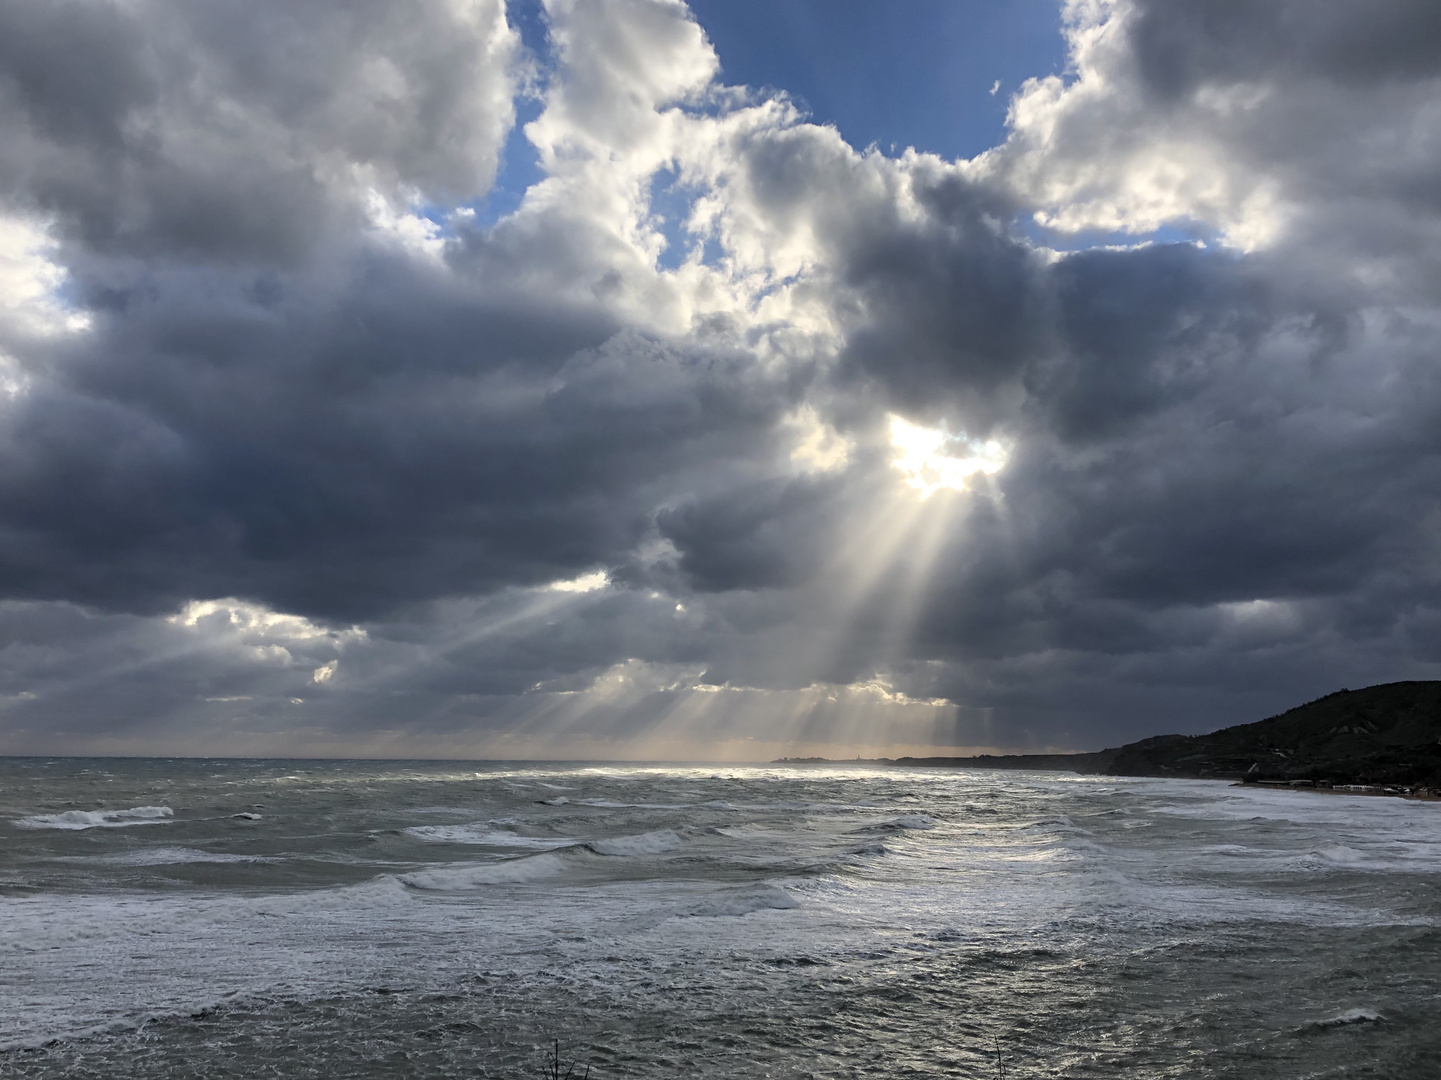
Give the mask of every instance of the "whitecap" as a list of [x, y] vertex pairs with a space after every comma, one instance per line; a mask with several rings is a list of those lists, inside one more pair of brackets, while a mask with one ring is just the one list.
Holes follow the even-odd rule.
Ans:
[[429, 891], [456, 891], [494, 884], [516, 884], [542, 880], [558, 876], [567, 870], [566, 863], [556, 855], [550, 853], [485, 864], [469, 864], [441, 867], [400, 875], [399, 880], [411, 888]]
[[904, 830], [913, 830], [920, 831], [934, 829], [938, 823], [935, 818], [923, 813], [911, 813], [900, 815], [891, 819], [862, 827], [852, 831], [857, 832], [896, 832]]
[[1375, 862], [1370, 856], [1354, 848], [1342, 844], [1335, 843], [1324, 845], [1311, 851], [1311, 855], [1333, 864], [1344, 866], [1365, 866]]
[[788, 892], [776, 886], [762, 885], [726, 892], [710, 898], [693, 910], [691, 914], [701, 917], [737, 917], [764, 910], [787, 910], [801, 907], [800, 901]]
[[1383, 1017], [1380, 1013], [1374, 1010], [1362, 1008], [1352, 1008], [1334, 1016], [1314, 1022], [1313, 1027], [1328, 1028], [1344, 1026], [1361, 1023], [1372, 1023], [1381, 1021]]
[[849, 853], [853, 855], [883, 856], [889, 853], [882, 843], [876, 842], [872, 842], [853, 849]]
[[512, 832], [490, 828], [487, 823], [475, 823], [467, 825], [420, 826], [403, 829], [404, 834], [428, 843], [445, 843], [538, 850], [550, 850], [573, 845], [579, 841], [568, 838], [550, 838], [522, 836]]
[[635, 835], [590, 841], [585, 845], [596, 854], [610, 856], [631, 856], [657, 854], [673, 850], [685, 844], [682, 838], [669, 828]]
[[578, 801], [578, 805], [602, 809], [637, 809], [660, 810], [675, 810], [690, 809], [688, 805], [678, 804], [627, 803], [601, 799], [583, 799]]
[[86, 811], [74, 810], [56, 814], [28, 816], [12, 822], [16, 828], [37, 829], [79, 830], [94, 828], [108, 828], [167, 823], [173, 818], [173, 810], [166, 806], [141, 806], [123, 810], [103, 811]]
[[113, 865], [147, 866], [198, 863], [241, 863], [274, 861], [259, 856], [227, 853], [215, 853], [187, 847], [159, 847], [109, 855], [85, 857], [84, 861]]
[[888, 823], [894, 827], [903, 829], [926, 830], [936, 827], [937, 821], [931, 816], [921, 813], [913, 813], [899, 816]]

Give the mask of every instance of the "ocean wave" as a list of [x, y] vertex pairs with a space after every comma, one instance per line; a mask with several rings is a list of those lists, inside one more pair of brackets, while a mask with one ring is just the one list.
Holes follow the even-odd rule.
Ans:
[[919, 813], [902, 814], [888, 822], [891, 827], [899, 829], [922, 830], [927, 830], [935, 828], [937, 824], [936, 819], [927, 814]]
[[665, 853], [680, 847], [686, 842], [670, 828], [635, 835], [589, 841], [585, 846], [598, 855], [613, 856], [634, 856]]
[[1356, 866], [1360, 867], [1374, 864], [1376, 860], [1365, 853], [1342, 844], [1327, 844], [1312, 850], [1310, 854], [1329, 863], [1345, 866]]
[[34, 815], [18, 819], [12, 823], [16, 828], [35, 829], [81, 830], [93, 828], [108, 828], [167, 823], [173, 819], [173, 810], [166, 806], [141, 806], [123, 810], [103, 811], [85, 811], [75, 810], [49, 815]]
[[567, 870], [567, 864], [553, 852], [487, 864], [468, 864], [436, 868], [399, 875], [398, 880], [406, 886], [425, 891], [459, 891], [486, 885], [501, 884], [517, 884], [543, 880], [561, 875]]
[[881, 833], [896, 833], [906, 831], [922, 831], [934, 829], [938, 823], [936, 819], [924, 813], [909, 813], [849, 830], [850, 834]]
[[848, 853], [852, 855], [883, 856], [889, 853], [883, 844], [879, 842], [871, 842], [852, 849]]
[[1361, 872], [1389, 872], [1434, 873], [1441, 872], [1441, 863], [1431, 846], [1409, 845], [1392, 845], [1371, 850], [1362, 850], [1339, 843], [1329, 843], [1318, 846], [1300, 857], [1289, 859], [1290, 864], [1304, 869], [1347, 870]]
[[1059, 815], [1055, 817], [1036, 822], [1023, 828], [1021, 832], [1044, 832], [1075, 836], [1090, 836], [1094, 835], [1091, 831], [1079, 826], [1069, 817], [1065, 815]]
[[116, 854], [78, 857], [75, 861], [112, 865], [149, 866], [200, 863], [235, 863], [272, 862], [276, 860], [259, 856], [238, 854], [208, 852], [200, 849], [176, 846], [145, 849]]
[[787, 910], [801, 907], [801, 902], [787, 891], [776, 886], [760, 885], [726, 892], [711, 898], [696, 907], [690, 914], [700, 917], [737, 917], [764, 910]]
[[8, 1038], [0, 1037], [0, 1055], [18, 1051], [37, 1050], [52, 1046], [59, 1041], [78, 1041], [106, 1035], [135, 1031], [153, 1023], [171, 1020], [201, 1017], [218, 1009], [246, 1005], [255, 1000], [255, 996], [242, 991], [232, 990], [177, 1004], [170, 1008], [139, 1010], [132, 1015], [74, 1027], [66, 1026], [62, 1019], [54, 1028]]
[[542, 850], [551, 850], [574, 845], [580, 841], [569, 838], [551, 838], [522, 836], [512, 832], [491, 828], [489, 823], [475, 823], [467, 825], [420, 826], [403, 829], [402, 833], [427, 843], [443, 843]]
[[1323, 1029], [1345, 1026], [1362, 1023], [1370, 1023], [1381, 1022], [1384, 1018], [1380, 1013], [1374, 1010], [1362, 1008], [1352, 1008], [1331, 1017], [1315, 1021], [1311, 1026]]
[[635, 809], [658, 810], [682, 810], [691, 808], [689, 804], [663, 804], [619, 802], [611, 800], [593, 798], [577, 800], [577, 805], [602, 809]]

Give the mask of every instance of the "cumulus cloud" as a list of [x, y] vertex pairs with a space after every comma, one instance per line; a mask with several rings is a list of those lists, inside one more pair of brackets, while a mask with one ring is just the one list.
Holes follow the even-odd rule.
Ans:
[[[0, 1], [0, 591], [0, 750], [35, 751], [681, 756], [1081, 747], [1253, 718], [1338, 685], [1436, 674], [1441, 656], [1441, 426], [1435, 240], [1441, 123], [1430, 6], [1077, 0], [1063, 9], [1072, 68], [1017, 90], [1005, 142], [970, 162], [856, 149], [779, 97], [723, 84], [705, 32], [679, 0], [550, 0], [545, 55], [527, 53], [499, 0], [307, 5]], [[499, 221], [482, 213], [507, 145], [532, 149], [542, 176]], [[516, 132], [516, 102], [529, 94], [539, 112]]]

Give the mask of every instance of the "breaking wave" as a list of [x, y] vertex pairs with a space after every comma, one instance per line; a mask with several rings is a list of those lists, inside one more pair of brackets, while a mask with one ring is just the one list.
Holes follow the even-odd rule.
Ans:
[[701, 917], [737, 917], [764, 910], [787, 910], [801, 907], [801, 902], [784, 889], [769, 885], [760, 885], [726, 892], [710, 898], [696, 907], [690, 914]]
[[550, 853], [485, 864], [470, 864], [429, 869], [400, 875], [398, 880], [411, 888], [428, 891], [457, 891], [495, 884], [518, 884], [554, 878], [566, 872], [567, 864], [558, 856]]
[[166, 806], [141, 806], [123, 810], [103, 811], [85, 811], [75, 810], [49, 815], [34, 815], [18, 819], [13, 823], [16, 828], [36, 829], [81, 830], [95, 828], [109, 828], [166, 823], [173, 819], [173, 810]]
[[1328, 1018], [1316, 1021], [1312, 1026], [1323, 1029], [1332, 1028], [1364, 1023], [1373, 1023], [1381, 1021], [1383, 1017], [1380, 1013], [1374, 1010], [1362, 1008], [1353, 1008]]
[[632, 856], [658, 854], [674, 850], [682, 846], [686, 842], [671, 829], [663, 829], [636, 835], [591, 841], [585, 845], [596, 854], [608, 856]]
[[539, 850], [550, 850], [574, 845], [580, 841], [568, 838], [527, 837], [512, 832], [491, 828], [488, 822], [466, 825], [418, 826], [402, 830], [404, 834], [429, 843], [443, 843]]

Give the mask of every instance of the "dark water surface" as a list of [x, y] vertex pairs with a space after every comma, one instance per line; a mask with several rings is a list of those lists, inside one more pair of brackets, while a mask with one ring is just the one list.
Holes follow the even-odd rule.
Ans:
[[0, 759], [0, 1077], [538, 1077], [552, 1040], [605, 1078], [996, 1076], [998, 1046], [1010, 1077], [1441, 1077], [1441, 804], [1235, 788], [1219, 783], [956, 771], [350, 762]]

